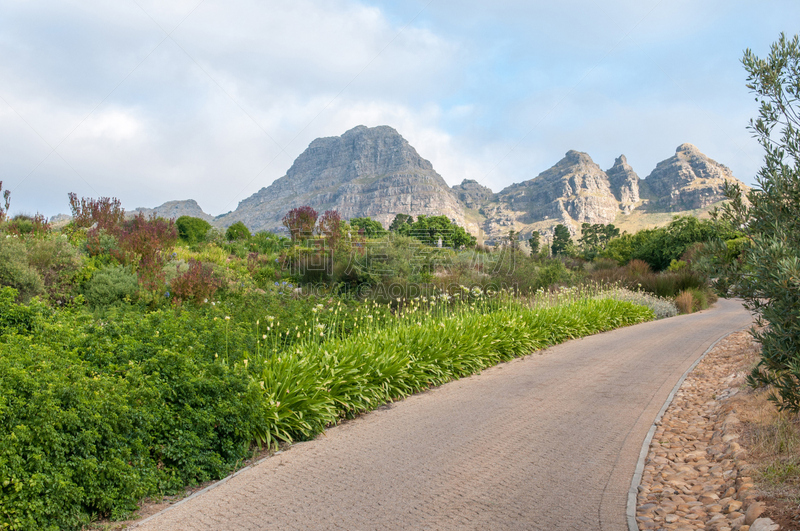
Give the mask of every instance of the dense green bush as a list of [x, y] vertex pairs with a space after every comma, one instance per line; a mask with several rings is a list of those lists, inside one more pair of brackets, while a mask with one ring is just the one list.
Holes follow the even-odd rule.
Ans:
[[14, 288], [17, 292], [18, 301], [28, 302], [32, 297], [43, 294], [45, 286], [42, 278], [36, 270], [29, 265], [26, 246], [19, 237], [0, 234], [0, 286], [6, 286]]
[[186, 243], [191, 244], [195, 244], [204, 240], [206, 235], [211, 228], [211, 225], [203, 219], [189, 216], [181, 216], [175, 221], [178, 232], [179, 238]]
[[85, 299], [90, 306], [97, 308], [111, 305], [127, 300], [132, 301], [136, 300], [139, 288], [137, 276], [128, 269], [122, 266], [110, 266], [101, 269], [94, 273], [84, 286], [83, 291]]
[[227, 320], [206, 318], [203, 313], [154, 312], [143, 316], [138, 309], [112, 310], [99, 322], [77, 309], [39, 317], [42, 309], [26, 309], [12, 303], [13, 290], [0, 291], [0, 414], [0, 475], [5, 483], [0, 490], [0, 523], [15, 529], [71, 529], [79, 527], [95, 514], [120, 518], [135, 507], [140, 497], [166, 492], [227, 474], [247, 453], [257, 427], [269, 417], [269, 407], [261, 401], [259, 386], [248, 376], [233, 347], [227, 352]]
[[82, 263], [78, 251], [70, 244], [66, 238], [54, 234], [46, 237], [35, 239], [28, 243], [27, 258], [30, 266], [35, 269], [43, 281], [45, 289], [50, 300], [55, 303], [64, 304], [70, 299], [71, 294], [76, 291], [75, 280]]
[[250, 239], [251, 235], [250, 231], [243, 222], [239, 221], [227, 227], [225, 235], [227, 240], [231, 241], [236, 240], [245, 240]]

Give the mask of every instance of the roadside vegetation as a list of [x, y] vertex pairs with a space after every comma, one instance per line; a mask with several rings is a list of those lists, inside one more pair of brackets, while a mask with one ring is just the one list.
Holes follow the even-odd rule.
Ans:
[[241, 222], [220, 231], [202, 219], [127, 216], [116, 199], [68, 197], [73, 220], [55, 229], [42, 216], [8, 215], [11, 197], [6, 193], [0, 213], [0, 423], [0, 524], [9, 529], [78, 529], [99, 518], [122, 519], [145, 497], [179, 492], [186, 487], [226, 476], [259, 448], [313, 438], [328, 426], [386, 403], [566, 340], [648, 320], [701, 310], [714, 301], [705, 276], [696, 266], [707, 242], [735, 242], [741, 235], [722, 223], [677, 217], [668, 227], [621, 235], [613, 226], [588, 225], [576, 241], [564, 227], [550, 245], [542, 245], [538, 233], [525, 239], [512, 232], [503, 244], [489, 249], [444, 216], [398, 216], [388, 230], [369, 218], [343, 220], [335, 210], [319, 214], [308, 206], [292, 210], [283, 218], [287, 236], [251, 231]]

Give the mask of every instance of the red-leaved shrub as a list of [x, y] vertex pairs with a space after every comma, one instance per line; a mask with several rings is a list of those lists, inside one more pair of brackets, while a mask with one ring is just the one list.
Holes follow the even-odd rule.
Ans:
[[283, 219], [282, 224], [290, 231], [292, 241], [308, 239], [310, 237], [317, 221], [318, 214], [311, 206], [302, 206], [293, 209], [288, 212]]
[[163, 272], [163, 267], [166, 261], [163, 252], [173, 247], [177, 241], [178, 235], [174, 220], [169, 220], [153, 215], [148, 219], [141, 213], [122, 224], [116, 235], [121, 249], [117, 258], [124, 264], [136, 262], [140, 285], [151, 291], [155, 291], [164, 284], [165, 276]]
[[215, 277], [212, 266], [190, 258], [188, 266], [188, 270], [178, 275], [170, 284], [170, 294], [173, 299], [178, 302], [192, 300], [196, 303], [199, 304], [208, 299], [212, 298], [216, 291], [220, 286], [220, 280]]

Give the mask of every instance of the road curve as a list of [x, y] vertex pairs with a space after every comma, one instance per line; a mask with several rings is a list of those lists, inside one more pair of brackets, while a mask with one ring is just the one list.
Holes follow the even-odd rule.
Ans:
[[711, 310], [630, 327], [569, 342], [400, 401], [333, 428], [314, 441], [299, 444], [234, 477], [219, 486], [142, 522], [136, 530], [306, 530], [310, 529], [375, 530], [479, 529], [484, 530], [625, 530], [627, 493], [643, 441], [656, 415], [681, 375], [717, 338], [751, 323], [751, 317], [737, 301], [720, 300]]

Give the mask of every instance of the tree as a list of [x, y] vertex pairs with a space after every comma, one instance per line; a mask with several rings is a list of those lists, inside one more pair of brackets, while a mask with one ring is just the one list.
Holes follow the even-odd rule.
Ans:
[[204, 239], [211, 226], [208, 222], [200, 218], [188, 216], [181, 216], [176, 221], [176, 225], [178, 232], [179, 238], [185, 242], [191, 244], [198, 243]]
[[619, 236], [620, 232], [613, 224], [596, 224], [582, 223], [581, 227], [582, 233], [579, 242], [583, 257], [587, 260], [593, 260], [606, 246], [610, 240]]
[[282, 223], [290, 233], [292, 241], [303, 240], [307, 239], [311, 237], [319, 214], [310, 206], [302, 206], [293, 209], [288, 212], [283, 219]]
[[[6, 190], [3, 193], [4, 203], [4, 207], [0, 207], [0, 223], [2, 223], [8, 216], [9, 209], [10, 205], [10, 194], [11, 194], [10, 190]], [[2, 191], [2, 181], [0, 181], [0, 191]]]
[[534, 231], [528, 240], [529, 245], [531, 249], [531, 257], [538, 253], [540, 245], [540, 234], [538, 231]]
[[409, 215], [400, 213], [396, 215], [389, 228], [391, 232], [403, 233], [403, 229], [408, 229], [414, 222], [413, 217]]
[[360, 217], [358, 218], [353, 218], [349, 220], [350, 225], [353, 229], [357, 230], [359, 234], [369, 238], [376, 238], [385, 235], [387, 232], [381, 223], [368, 217]]
[[572, 246], [572, 242], [570, 233], [567, 227], [564, 224], [560, 224], [555, 227], [551, 249], [553, 255], [566, 255]]
[[247, 227], [242, 221], [238, 221], [228, 227], [225, 234], [228, 241], [241, 240], [248, 240], [251, 236], [250, 230]]
[[520, 233], [512, 229], [510, 229], [508, 235], [510, 251], [515, 252], [519, 250], [519, 239]]
[[319, 219], [319, 232], [326, 237], [331, 248], [335, 248], [342, 235], [344, 230], [344, 224], [338, 211], [334, 210], [327, 210]]
[[[460, 248], [464, 247], [471, 248], [476, 244], [476, 238], [470, 234], [463, 228], [454, 223], [446, 216], [430, 216], [420, 215], [416, 221], [410, 225], [409, 235], [431, 246], [437, 246], [440, 238], [444, 247]], [[398, 233], [403, 234], [402, 229]]]
[[748, 74], [747, 86], [760, 104], [759, 115], [755, 121], [751, 120], [749, 128], [764, 149], [764, 164], [757, 174], [757, 185], [744, 196], [738, 185], [728, 186], [726, 192], [731, 201], [715, 213], [717, 217], [741, 229], [748, 239], [748, 245], [739, 246], [738, 258], [731, 260], [731, 246], [719, 241], [712, 248], [715, 252], [708, 266], [710, 275], [718, 275], [716, 286], [721, 292], [741, 297], [745, 302], [745, 306], [757, 315], [759, 324], [769, 325], [753, 334], [762, 347], [761, 360], [748, 379], [752, 386], [772, 386], [771, 398], [779, 409], [800, 412], [800, 44], [797, 36], [791, 39], [782, 34], [765, 59], [758, 58], [750, 49], [745, 51], [742, 62]]

